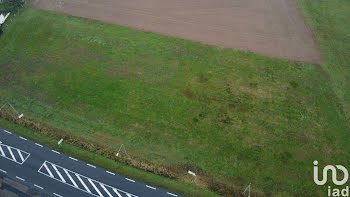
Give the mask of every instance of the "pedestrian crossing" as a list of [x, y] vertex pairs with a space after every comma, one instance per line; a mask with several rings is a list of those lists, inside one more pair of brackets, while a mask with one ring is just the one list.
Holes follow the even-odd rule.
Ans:
[[113, 187], [95, 180], [82, 175], [55, 164], [48, 161], [45, 161], [42, 165], [38, 171], [40, 173], [58, 181], [59, 181], [72, 187], [87, 193], [97, 197], [137, 197], [137, 196], [124, 191]]
[[24, 151], [17, 148], [6, 145], [2, 143], [0, 143], [0, 156], [15, 162], [22, 165], [28, 158], [30, 155], [31, 154]]

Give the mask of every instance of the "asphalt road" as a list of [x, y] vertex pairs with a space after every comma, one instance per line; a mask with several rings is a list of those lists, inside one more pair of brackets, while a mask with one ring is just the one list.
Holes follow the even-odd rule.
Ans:
[[94, 196], [101, 197], [174, 197], [181, 195], [163, 189], [152, 186], [146, 184], [108, 171], [68, 156], [24, 138], [6, 130], [0, 129], [0, 172], [11, 178], [28, 185], [28, 184], [40, 191], [47, 193], [52, 196], [59, 197], [90, 197]]

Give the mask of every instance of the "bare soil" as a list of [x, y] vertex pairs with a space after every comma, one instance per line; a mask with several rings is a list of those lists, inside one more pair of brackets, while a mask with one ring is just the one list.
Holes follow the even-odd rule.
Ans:
[[133, 28], [196, 41], [219, 46], [254, 52], [259, 54], [293, 60], [315, 63], [319, 63], [321, 59], [319, 51], [313, 39], [311, 32], [305, 24], [304, 20], [299, 12], [295, 0], [32, 0], [30, 5], [35, 8], [50, 10], [66, 13], [75, 16], [84, 17]]

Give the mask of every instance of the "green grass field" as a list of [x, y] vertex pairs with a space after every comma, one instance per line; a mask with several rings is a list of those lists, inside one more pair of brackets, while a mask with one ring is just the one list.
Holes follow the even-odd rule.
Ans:
[[[177, 180], [199, 186], [229, 196], [229, 191], [216, 187], [219, 183], [239, 190], [252, 181], [254, 191], [277, 196], [322, 196], [327, 189], [314, 186], [312, 177], [313, 159], [325, 164], [342, 163], [345, 167], [350, 165], [349, 139], [350, 135], [344, 113], [340, 111], [339, 103], [346, 105], [346, 90], [342, 99], [338, 101], [339, 92], [333, 93], [337, 73], [330, 77], [323, 69], [325, 64], [330, 65], [334, 59], [329, 60], [322, 66], [292, 62], [229, 49], [220, 48], [102, 23], [28, 8], [13, 22], [0, 39], [0, 101], [9, 100], [28, 117], [116, 150], [123, 142], [132, 157], [147, 160], [156, 166], [160, 165], [175, 169]], [[179, 170], [179, 166], [187, 166], [206, 178], [195, 180], [186, 175], [187, 168]], [[314, 5], [305, 3], [306, 13]], [[179, 192], [187, 188], [176, 188]], [[191, 196], [202, 196], [198, 192]], [[148, 178], [148, 182], [158, 183]], [[328, 52], [335, 56], [337, 52]]]
[[340, 102], [339, 106], [344, 112], [348, 121], [348, 125], [350, 125], [350, 79], [349, 75], [350, 71], [350, 24], [349, 20], [350, 16], [350, 1], [346, 0], [326, 0], [320, 1], [298, 0], [307, 22], [313, 28], [325, 61], [320, 65], [329, 77], [329, 81]]

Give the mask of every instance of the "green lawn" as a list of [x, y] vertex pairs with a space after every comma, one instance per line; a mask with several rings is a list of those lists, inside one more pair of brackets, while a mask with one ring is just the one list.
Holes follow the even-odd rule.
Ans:
[[350, 125], [350, 57], [350, 1], [346, 0], [322, 0], [317, 1], [307, 0], [298, 0], [307, 22], [313, 29], [325, 60], [321, 65], [322, 69], [326, 72], [329, 77], [328, 81], [330, 82], [339, 100], [339, 106], [344, 112], [348, 121], [348, 125]]
[[[10, 100], [22, 112], [34, 121], [44, 123], [110, 149], [118, 149], [121, 143], [125, 144], [129, 154], [136, 160], [146, 160], [156, 166], [168, 167], [167, 173], [177, 180], [195, 185], [227, 195], [233, 195], [231, 188], [238, 191], [252, 181], [254, 191], [279, 196], [312, 196], [323, 195], [326, 188], [316, 187], [312, 180], [313, 159], [326, 164], [340, 163], [349, 167], [350, 145], [348, 141], [350, 134], [343, 115], [338, 109], [338, 102], [332, 90], [333, 85], [328, 83], [329, 78], [320, 66], [293, 62], [260, 56], [250, 53], [220, 48], [88, 20], [28, 8], [13, 22], [0, 39], [0, 101]], [[194, 169], [201, 177], [195, 180], [185, 174], [188, 169]], [[201, 196], [195, 193], [191, 196]]]

